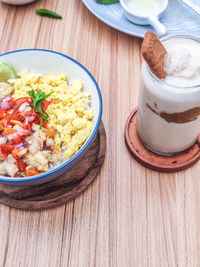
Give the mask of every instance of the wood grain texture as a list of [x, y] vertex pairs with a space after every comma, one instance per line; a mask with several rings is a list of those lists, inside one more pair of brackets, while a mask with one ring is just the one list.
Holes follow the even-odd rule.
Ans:
[[[15, 210], [0, 204], [0, 266], [9, 267], [15, 266], [32, 267], [78, 267], [135, 267], [146, 266], [150, 267], [181, 266], [196, 267], [200, 266], [200, 233], [199, 229], [200, 215], [200, 163], [195, 164], [191, 169], [174, 174], [162, 174], [146, 169], [137, 163], [128, 153], [124, 140], [124, 128], [127, 117], [137, 104], [139, 88], [141, 59], [140, 52], [141, 40], [116, 31], [96, 19], [84, 6], [80, 0], [39, 0], [31, 5], [20, 7], [10, 7], [4, 4], [0, 4], [0, 45], [1, 53], [17, 49], [28, 48], [41, 48], [50, 49], [64, 53], [76, 59], [90, 70], [96, 79], [101, 89], [104, 102], [103, 119], [106, 130], [108, 145], [106, 159], [99, 178], [79, 197], [66, 205], [56, 209], [39, 212], [30, 212]], [[56, 20], [40, 17], [35, 14], [35, 9], [44, 7], [56, 11], [63, 16], [63, 20]]]
[[105, 129], [102, 122], [100, 124], [99, 130], [91, 144], [87, 152], [78, 164], [68, 171], [68, 172], [57, 179], [45, 184], [34, 186], [23, 187], [17, 186], [10, 187], [10, 186], [0, 184], [0, 202], [10, 207], [19, 209], [30, 210], [41, 210], [53, 208], [57, 207], [66, 203], [79, 196], [92, 182], [98, 174], [103, 164], [106, 152], [106, 136]]

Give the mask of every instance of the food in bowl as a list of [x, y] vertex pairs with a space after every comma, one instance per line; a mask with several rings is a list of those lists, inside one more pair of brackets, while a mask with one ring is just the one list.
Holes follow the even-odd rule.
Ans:
[[83, 85], [81, 81], [75, 80], [69, 83], [64, 75], [50, 75], [46, 76], [36, 73], [29, 73], [26, 69], [18, 74], [18, 78], [14, 79], [10, 79], [7, 83], [0, 83], [0, 174], [6, 176], [17, 177], [32, 176], [49, 170], [56, 167], [72, 157], [82, 146], [88, 138], [92, 130], [93, 123], [92, 122], [94, 113], [90, 106], [90, 94], [83, 91]]

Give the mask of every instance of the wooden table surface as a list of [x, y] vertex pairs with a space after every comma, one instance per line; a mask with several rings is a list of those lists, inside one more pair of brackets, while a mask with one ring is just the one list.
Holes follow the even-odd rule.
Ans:
[[[86, 66], [96, 79], [101, 89], [103, 98], [103, 121], [106, 128], [108, 149], [105, 162], [100, 174], [89, 188], [79, 197], [66, 205], [55, 209], [38, 212], [30, 212], [13, 209], [0, 204], [0, 266], [14, 267], [57, 267], [61, 266], [78, 267], [136, 267], [140, 266], [159, 267], [170, 266], [191, 267], [200, 266], [200, 167], [200, 162], [188, 170], [173, 174], [162, 174], [146, 169], [138, 164], [128, 153], [124, 140], [124, 127], [127, 116], [137, 104], [140, 76], [140, 66], [141, 62], [140, 51], [141, 40], [119, 32], [102, 23], [90, 13], [80, 0], [41, 0], [29, 5], [21, 7], [12, 7], [5, 4], [0, 4], [0, 45], [1, 53], [13, 50], [27, 48], [39, 48], [50, 49], [67, 54]], [[41, 17], [35, 14], [35, 9], [44, 7], [56, 11], [63, 16], [63, 20], [57, 20]]]

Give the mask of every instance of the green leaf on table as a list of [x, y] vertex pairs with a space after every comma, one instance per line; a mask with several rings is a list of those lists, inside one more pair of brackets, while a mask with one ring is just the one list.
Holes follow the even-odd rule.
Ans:
[[[118, 0], [96, 0], [98, 3], [103, 4], [110, 4], [115, 3], [120, 1]], [[138, 0], [138, 1], [139, 1], [140, 0]]]
[[37, 9], [36, 12], [38, 15], [50, 17], [59, 19], [63, 19], [61, 18], [63, 17], [58, 14], [49, 10], [43, 9]]

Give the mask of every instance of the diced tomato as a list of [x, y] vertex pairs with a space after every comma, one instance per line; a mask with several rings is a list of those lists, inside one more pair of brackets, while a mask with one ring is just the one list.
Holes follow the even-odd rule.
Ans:
[[22, 160], [18, 159], [17, 161], [19, 169], [26, 171], [26, 167], [28, 167], [26, 165]]
[[18, 112], [17, 114], [12, 114], [12, 120], [17, 120], [21, 122], [23, 122], [25, 119], [26, 115], [31, 115], [31, 112], [29, 111], [20, 111], [22, 112]]
[[40, 124], [40, 118], [38, 114], [36, 113], [34, 122], [37, 124]]
[[8, 155], [12, 153], [12, 151], [14, 148], [14, 146], [13, 145], [5, 144], [0, 144], [0, 147], [1, 151], [0, 156], [4, 159], [6, 159]]
[[46, 128], [47, 128], [47, 122], [45, 121], [43, 121], [43, 127]]
[[1, 159], [5, 160], [7, 157], [7, 155], [1, 152], [0, 151], [0, 155]]
[[[23, 111], [19, 112], [19, 110], [20, 106], [26, 102], [30, 104], [34, 103], [33, 102], [33, 99], [29, 97], [25, 97], [19, 98], [15, 100], [10, 96], [10, 100], [7, 101], [9, 101], [10, 107], [7, 111], [4, 109], [0, 110], [0, 131], [4, 130], [4, 134], [6, 135], [14, 133], [14, 130], [8, 126], [10, 125], [12, 126], [16, 124], [18, 125], [24, 129], [29, 130], [28, 134], [26, 136], [30, 133], [30, 130], [33, 123], [40, 124], [41, 120], [39, 115], [32, 107], [31, 111]], [[52, 103], [53, 99], [49, 100], [51, 101], [46, 101], [42, 103], [41, 103], [43, 110], [46, 110], [51, 103]], [[35, 117], [34, 118], [34, 119], [28, 122], [28, 118], [27, 120], [26, 118], [27, 115]], [[46, 128], [47, 128], [47, 122], [43, 121], [42, 126]], [[24, 123], [25, 120], [28, 126], [24, 127], [23, 127], [21, 123]], [[18, 137], [13, 142], [19, 143], [19, 137]], [[22, 138], [20, 139], [23, 139], [23, 135]]]
[[[40, 124], [40, 118], [38, 114], [36, 114], [35, 120], [33, 122], [36, 124]], [[47, 128], [47, 122], [43, 121], [42, 127], [43, 126], [45, 128]]]
[[9, 122], [12, 116], [12, 114], [6, 113], [4, 116], [4, 120], [5, 120], [4, 124], [6, 125], [8, 125], [4, 127], [7, 127], [9, 125]]
[[21, 122], [24, 121], [25, 117], [26, 116], [20, 113], [12, 115], [12, 119], [15, 120], [17, 120]]
[[5, 128], [7, 128], [8, 124], [8, 120], [6, 118], [2, 118], [4, 119], [0, 120], [0, 131], [1, 131]]
[[16, 159], [20, 158], [19, 157], [17, 154], [22, 150], [20, 149], [14, 148], [12, 151], [12, 156]]
[[21, 105], [22, 104], [26, 102], [27, 101], [23, 101], [21, 104], [21, 102], [15, 105], [14, 109], [13, 110], [13, 114], [15, 115], [16, 114], [18, 110]]
[[7, 118], [3, 118], [0, 122], [0, 124], [2, 124], [5, 129], [8, 125], [8, 119]]
[[14, 144], [19, 144], [21, 141], [21, 137], [19, 135], [15, 135], [11, 140]]
[[38, 174], [39, 173], [37, 169], [35, 168], [29, 168], [27, 169], [26, 170], [26, 174], [29, 176], [33, 176]]
[[27, 97], [22, 97], [24, 98], [20, 98], [16, 100], [16, 104], [13, 111], [13, 114], [15, 114], [19, 111], [18, 110], [22, 104], [27, 102], [31, 104], [32, 103], [31, 99]]
[[49, 105], [53, 102], [53, 99], [52, 99], [48, 101], [46, 101], [41, 104], [45, 111], [47, 109]]
[[26, 138], [26, 136], [22, 136], [20, 137], [21, 139], [22, 144], [25, 140]]
[[8, 135], [16, 133], [16, 130], [12, 128], [5, 128], [3, 132], [4, 135]]
[[25, 101], [26, 102], [27, 101], [31, 103], [32, 101], [33, 100], [29, 97], [22, 97], [17, 99], [16, 98], [15, 103], [17, 103]]
[[30, 133], [31, 128], [30, 124], [25, 124], [27, 125], [24, 125], [23, 129], [26, 130], [30, 131], [29, 132], [27, 135]]
[[[9, 116], [7, 115], [12, 116], [12, 112], [13, 110], [12, 109], [8, 109], [6, 112], [6, 116]], [[4, 116], [5, 116], [5, 115], [4, 114]]]
[[30, 115], [34, 117], [35, 119], [36, 113], [32, 108]]
[[5, 144], [0, 144], [1, 152], [6, 155], [11, 154], [11, 153], [14, 148], [14, 146], [13, 145]]
[[15, 102], [12, 100], [8, 102], [10, 103], [9, 104], [11, 109], [15, 106]]
[[4, 123], [2, 119], [0, 122], [0, 131], [3, 131], [4, 129]]
[[5, 113], [6, 109], [1, 109], [0, 112], [0, 119], [2, 119]]

